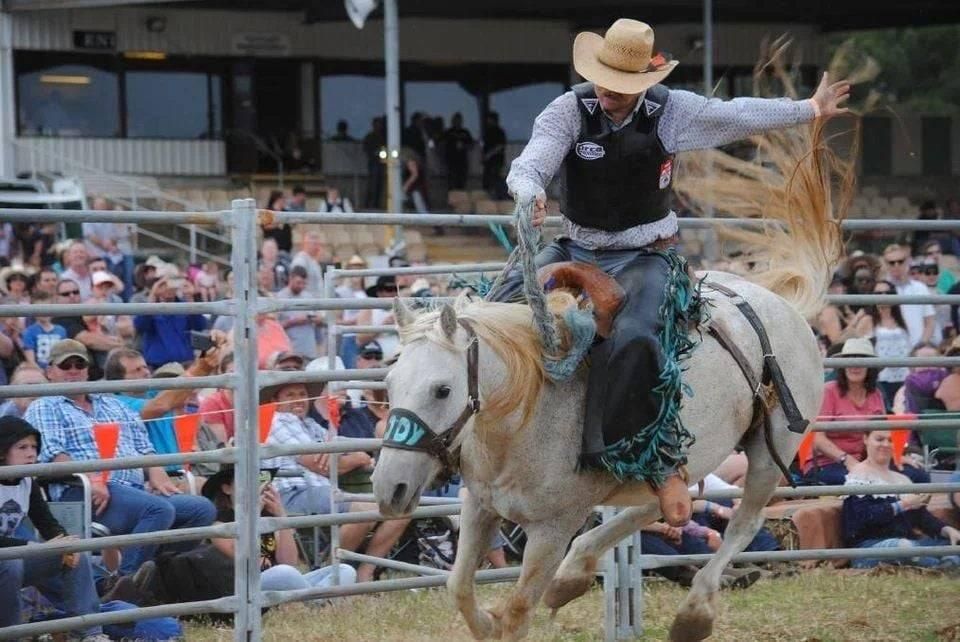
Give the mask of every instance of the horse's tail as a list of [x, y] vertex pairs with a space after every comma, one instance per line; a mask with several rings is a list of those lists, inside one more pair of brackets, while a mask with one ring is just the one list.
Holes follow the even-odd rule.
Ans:
[[698, 210], [711, 206], [719, 213], [745, 218], [763, 219], [764, 225], [753, 228], [722, 228], [721, 235], [739, 243], [747, 278], [784, 297], [808, 319], [814, 318], [822, 308], [833, 269], [844, 252], [840, 224], [854, 192], [854, 175], [852, 163], [842, 159], [828, 148], [823, 122], [818, 120], [810, 125], [769, 133], [756, 137], [757, 153], [755, 160], [747, 161], [716, 151], [698, 154], [684, 163], [683, 179], [679, 182], [678, 193]]
[[[719, 231], [723, 237], [739, 242], [744, 276], [782, 296], [808, 319], [813, 319], [822, 308], [833, 269], [843, 255], [843, 241], [840, 225], [854, 195], [855, 185], [854, 163], [848, 159], [856, 158], [858, 135], [844, 136], [845, 157], [830, 149], [829, 143], [842, 135], [826, 135], [824, 121], [819, 119], [810, 124], [766, 133], [752, 138], [757, 153], [749, 161], [717, 150], [689, 154], [680, 165], [681, 173], [675, 186], [678, 194], [692, 208], [701, 212], [711, 207], [717, 214], [764, 220], [765, 224], [755, 228], [732, 228], [724, 225]], [[779, 40], [771, 48], [774, 52], [767, 63], [758, 66], [757, 78], [771, 65], [791, 94], [792, 89], [782, 68], [781, 55], [785, 45]]]

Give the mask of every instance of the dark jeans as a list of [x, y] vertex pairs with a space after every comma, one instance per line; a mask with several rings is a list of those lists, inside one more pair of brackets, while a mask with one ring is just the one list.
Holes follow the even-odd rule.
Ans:
[[[109, 528], [113, 535], [154, 532], [176, 528], [185, 528], [209, 526], [217, 514], [212, 503], [204, 497], [189, 495], [172, 495], [168, 497], [157, 495], [123, 484], [109, 482], [110, 499], [106, 509], [100, 516], [95, 515], [94, 520]], [[135, 573], [142, 563], [155, 557], [158, 545], [143, 545], [125, 548], [120, 569], [121, 576]], [[63, 493], [61, 501], [83, 501], [82, 488], [69, 486]], [[190, 550], [197, 542], [186, 542], [167, 546], [168, 550]]]
[[803, 477], [801, 481], [802, 485], [844, 485], [847, 472], [846, 466], [841, 463], [835, 462], [819, 467], [815, 466], [808, 471]]
[[[687, 533], [683, 533], [680, 545], [676, 544], [659, 535], [641, 530], [641, 554], [658, 555], [705, 554], [711, 554], [712, 552], [703, 539], [693, 537]], [[687, 572], [685, 567], [672, 566], [653, 569], [653, 572], [671, 581], [678, 581], [682, 575]]]
[[[780, 543], [767, 528], [761, 528], [750, 543], [744, 550], [749, 552], [751, 551], [764, 552], [780, 550], [781, 548]], [[702, 525], [713, 529], [724, 535], [728, 522], [705, 513], [694, 513], [693, 520]], [[732, 508], [734, 503], [730, 500], [711, 500], [713, 503]]]

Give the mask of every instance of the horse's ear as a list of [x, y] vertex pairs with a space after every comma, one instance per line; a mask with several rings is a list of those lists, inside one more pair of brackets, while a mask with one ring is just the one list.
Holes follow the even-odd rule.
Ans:
[[447, 337], [452, 340], [456, 333], [457, 329], [457, 318], [453, 307], [448, 304], [444, 304], [441, 310], [440, 319], [441, 328]]
[[408, 306], [398, 297], [394, 297], [393, 302], [393, 310], [395, 322], [397, 323], [398, 327], [403, 328], [414, 320], [415, 316]]

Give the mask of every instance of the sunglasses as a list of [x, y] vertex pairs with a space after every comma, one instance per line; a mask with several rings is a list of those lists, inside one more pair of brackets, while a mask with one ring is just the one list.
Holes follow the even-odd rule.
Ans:
[[59, 297], [60, 296], [71, 296], [80, 295], [81, 293], [79, 289], [68, 291], [62, 292], [58, 292]]
[[891, 290], [886, 289], [888, 290], [879, 290], [881, 291], [874, 290], [873, 294], [884, 295], [891, 295], [895, 293]]
[[383, 356], [383, 352], [362, 352], [360, 355], [362, 358], [370, 360], [382, 360]]
[[898, 260], [885, 260], [885, 262], [889, 265], [900, 265], [905, 263], [907, 259], [900, 259]]
[[922, 273], [925, 275], [939, 275], [939, 266], [929, 266], [922, 269]]
[[88, 368], [88, 364], [85, 360], [78, 358], [74, 358], [72, 359], [68, 359], [56, 365], [59, 369], [64, 371], [75, 370], [84, 370]]

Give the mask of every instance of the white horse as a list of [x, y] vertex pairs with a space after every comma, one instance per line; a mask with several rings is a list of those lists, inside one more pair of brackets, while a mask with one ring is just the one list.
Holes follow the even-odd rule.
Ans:
[[[462, 476], [470, 492], [463, 503], [458, 555], [447, 586], [475, 638], [519, 639], [527, 633], [532, 610], [546, 591], [545, 603], [555, 609], [585, 592], [594, 580], [599, 557], [612, 545], [659, 517], [658, 501], [646, 483], [620, 483], [610, 474], [578, 470], [586, 384], [584, 368], [566, 382], [552, 383], [543, 372], [540, 348], [528, 306], [460, 299], [455, 305], [416, 316], [397, 302], [396, 317], [403, 343], [401, 355], [387, 377], [391, 405], [439, 435], [432, 453], [385, 447], [375, 469], [372, 487], [384, 515], [408, 515], [441, 470], [441, 459], [455, 456], [457, 446]], [[763, 168], [746, 163], [756, 175], [744, 178], [745, 166], [735, 170], [741, 180], [763, 181], [766, 197], [760, 201], [781, 221], [799, 223], [789, 234], [773, 229], [751, 239], [765, 250], [756, 257], [775, 292], [732, 274], [709, 272], [700, 276], [734, 290], [751, 304], [765, 325], [775, 353], [802, 415], [811, 420], [820, 409], [823, 361], [807, 321], [818, 309], [840, 242], [830, 203], [831, 155], [822, 148], [820, 129], [779, 133], [765, 151]], [[707, 333], [686, 364], [685, 382], [692, 390], [682, 407], [683, 424], [696, 436], [687, 467], [692, 484], [713, 470], [740, 444], [748, 455], [749, 467], [743, 500], [729, 525], [721, 548], [697, 575], [671, 629], [672, 640], [700, 640], [711, 634], [722, 571], [734, 555], [743, 550], [762, 524], [761, 513], [782, 476], [767, 448], [761, 430], [749, 430], [755, 398], [735, 360]], [[497, 608], [481, 609], [474, 595], [474, 575], [501, 517], [521, 525], [527, 536], [521, 576], [508, 598]], [[704, 288], [713, 319], [723, 324], [759, 374], [763, 358], [756, 333], [728, 298]], [[773, 443], [781, 458], [789, 463], [804, 435], [789, 432], [779, 405], [771, 410]], [[628, 507], [612, 520], [577, 537], [565, 558], [569, 542], [596, 504]], [[479, 411], [472, 415], [468, 371], [469, 343], [477, 340]], [[444, 443], [444, 434], [464, 423], [456, 441]], [[742, 162], [715, 158], [715, 171]]]

